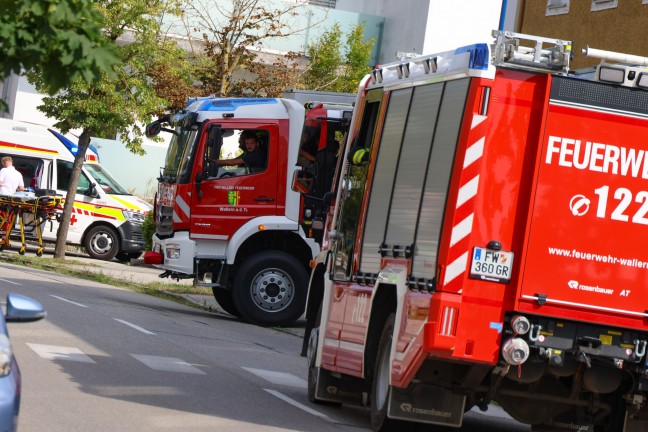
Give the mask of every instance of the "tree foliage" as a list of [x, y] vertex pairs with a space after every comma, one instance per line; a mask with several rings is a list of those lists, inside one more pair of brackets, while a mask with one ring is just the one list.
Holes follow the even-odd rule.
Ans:
[[202, 52], [196, 52], [197, 62], [196, 78], [200, 83], [200, 93], [221, 96], [244, 95], [274, 95], [288, 87], [296, 80], [298, 73], [295, 53], [290, 53], [286, 56], [268, 56], [263, 51], [265, 42], [273, 39], [286, 37], [300, 30], [290, 25], [295, 22], [303, 5], [297, 2], [287, 2], [280, 8], [271, 8], [268, 2], [263, 0], [232, 0], [228, 6], [217, 0], [191, 0], [186, 8], [185, 23], [189, 34], [199, 34], [202, 39], [203, 47]]
[[[58, 120], [54, 125], [64, 133], [73, 129], [82, 129], [78, 144], [79, 148], [74, 161], [72, 176], [58, 233], [55, 258], [63, 258], [70, 216], [83, 161], [91, 136], [99, 136], [104, 132], [120, 134], [120, 140], [134, 153], [142, 154], [142, 125], [150, 121], [154, 115], [162, 113], [170, 106], [186, 99], [186, 95], [180, 95], [182, 89], [191, 89], [190, 69], [183, 51], [171, 40], [166, 39], [161, 32], [159, 17], [166, 13], [176, 13], [178, 9], [175, 0], [97, 0], [93, 6], [103, 17], [103, 31], [123, 65], [111, 76], [104, 73], [99, 79], [88, 82], [77, 78], [60, 93], [45, 98], [39, 109], [49, 117]], [[46, 71], [34, 70], [28, 76], [40, 92], [47, 87]]]
[[313, 43], [308, 46], [307, 52], [310, 59], [310, 64], [303, 76], [302, 87], [312, 90], [355, 93], [361, 78], [372, 70], [368, 65], [376, 38], [363, 40], [364, 24], [355, 25], [345, 36], [341, 30], [340, 25], [337, 23], [326, 31]]
[[0, 68], [2, 75], [1, 80], [13, 73], [20, 73], [22, 69], [30, 70], [37, 68], [42, 71], [42, 89], [51, 94], [64, 87], [71, 80], [80, 79], [88, 83], [104, 75], [113, 73], [113, 68], [119, 61], [111, 45], [104, 37], [101, 31], [103, 23], [101, 15], [93, 6], [93, 0], [0, 0]]

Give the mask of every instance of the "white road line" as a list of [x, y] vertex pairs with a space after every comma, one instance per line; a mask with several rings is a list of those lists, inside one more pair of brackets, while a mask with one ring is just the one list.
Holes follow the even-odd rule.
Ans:
[[307, 381], [288, 373], [257, 369], [253, 368], [241, 367], [251, 373], [256, 375], [272, 383], [282, 385], [305, 389], [308, 385]]
[[115, 318], [113, 319], [133, 328], [143, 333], [151, 335], [155, 335], [155, 333], [149, 331], [143, 328], [129, 322], [119, 319]]
[[205, 372], [179, 358], [154, 356], [137, 354], [130, 354], [130, 355], [150, 368], [159, 371], [175, 372], [197, 374], [205, 375]]
[[18, 285], [22, 285], [22, 284], [8, 280], [0, 278], [0, 281], [6, 282], [11, 284]]
[[54, 295], [49, 295], [52, 297], [60, 300], [66, 302], [82, 307], [88, 307], [86, 305], [69, 300], [65, 298]]
[[43, 358], [51, 360], [64, 360], [89, 363], [97, 363], [78, 349], [73, 347], [46, 345], [27, 343], [28, 346]]
[[268, 389], [264, 389], [265, 391], [282, 400], [310, 414], [324, 419], [331, 422], [335, 422], [331, 418], [324, 414], [312, 409], [311, 408], [296, 401], [286, 396], [281, 393], [274, 390]]

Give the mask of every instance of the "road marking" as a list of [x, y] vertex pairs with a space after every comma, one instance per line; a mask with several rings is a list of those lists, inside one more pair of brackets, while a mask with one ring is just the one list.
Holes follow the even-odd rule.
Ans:
[[130, 355], [150, 368], [155, 370], [162, 371], [188, 373], [205, 375], [205, 372], [178, 358], [154, 356], [137, 354], [130, 354]]
[[151, 335], [155, 335], [155, 333], [149, 331], [143, 328], [129, 322], [119, 319], [115, 318], [113, 319], [133, 328], [143, 333]]
[[296, 401], [287, 396], [286, 396], [281, 393], [274, 390], [268, 389], [264, 389], [265, 391], [282, 400], [310, 414], [324, 419], [328, 421], [334, 422], [330, 417]]
[[11, 284], [18, 285], [22, 285], [22, 284], [15, 282], [5, 279], [0, 278], [0, 281], [6, 282]]
[[89, 306], [87, 306], [83, 304], [72, 301], [65, 298], [54, 295], [49, 295], [52, 297], [60, 300], [66, 302], [85, 308]]
[[282, 385], [300, 388], [307, 388], [308, 384], [307, 381], [288, 373], [279, 372], [245, 367], [242, 367], [243, 369], [264, 379], [272, 383]]
[[78, 349], [73, 347], [69, 347], [46, 345], [27, 343], [28, 346], [43, 358], [50, 360], [65, 360], [89, 363], [97, 363]]

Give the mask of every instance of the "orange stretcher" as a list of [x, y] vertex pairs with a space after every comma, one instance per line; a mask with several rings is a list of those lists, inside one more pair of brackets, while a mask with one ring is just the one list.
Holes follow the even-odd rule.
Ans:
[[26, 230], [30, 231], [35, 230], [39, 247], [37, 250], [36, 255], [40, 257], [43, 252], [43, 246], [41, 226], [49, 220], [56, 219], [62, 212], [62, 204], [63, 198], [51, 196], [44, 196], [0, 195], [0, 226], [2, 237], [0, 240], [0, 251], [6, 246], [10, 247], [10, 237], [11, 233], [15, 228], [16, 222], [18, 222], [22, 245], [18, 253], [22, 255], [26, 252], [25, 234]]

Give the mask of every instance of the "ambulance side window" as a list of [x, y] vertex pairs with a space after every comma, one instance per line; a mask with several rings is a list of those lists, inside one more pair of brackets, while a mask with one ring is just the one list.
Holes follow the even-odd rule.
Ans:
[[[70, 162], [57, 160], [57, 186], [58, 190], [68, 190], [70, 185], [70, 181], [72, 173], [73, 164]], [[82, 171], [79, 179], [76, 192], [76, 194], [91, 195], [92, 191], [92, 183]]]

